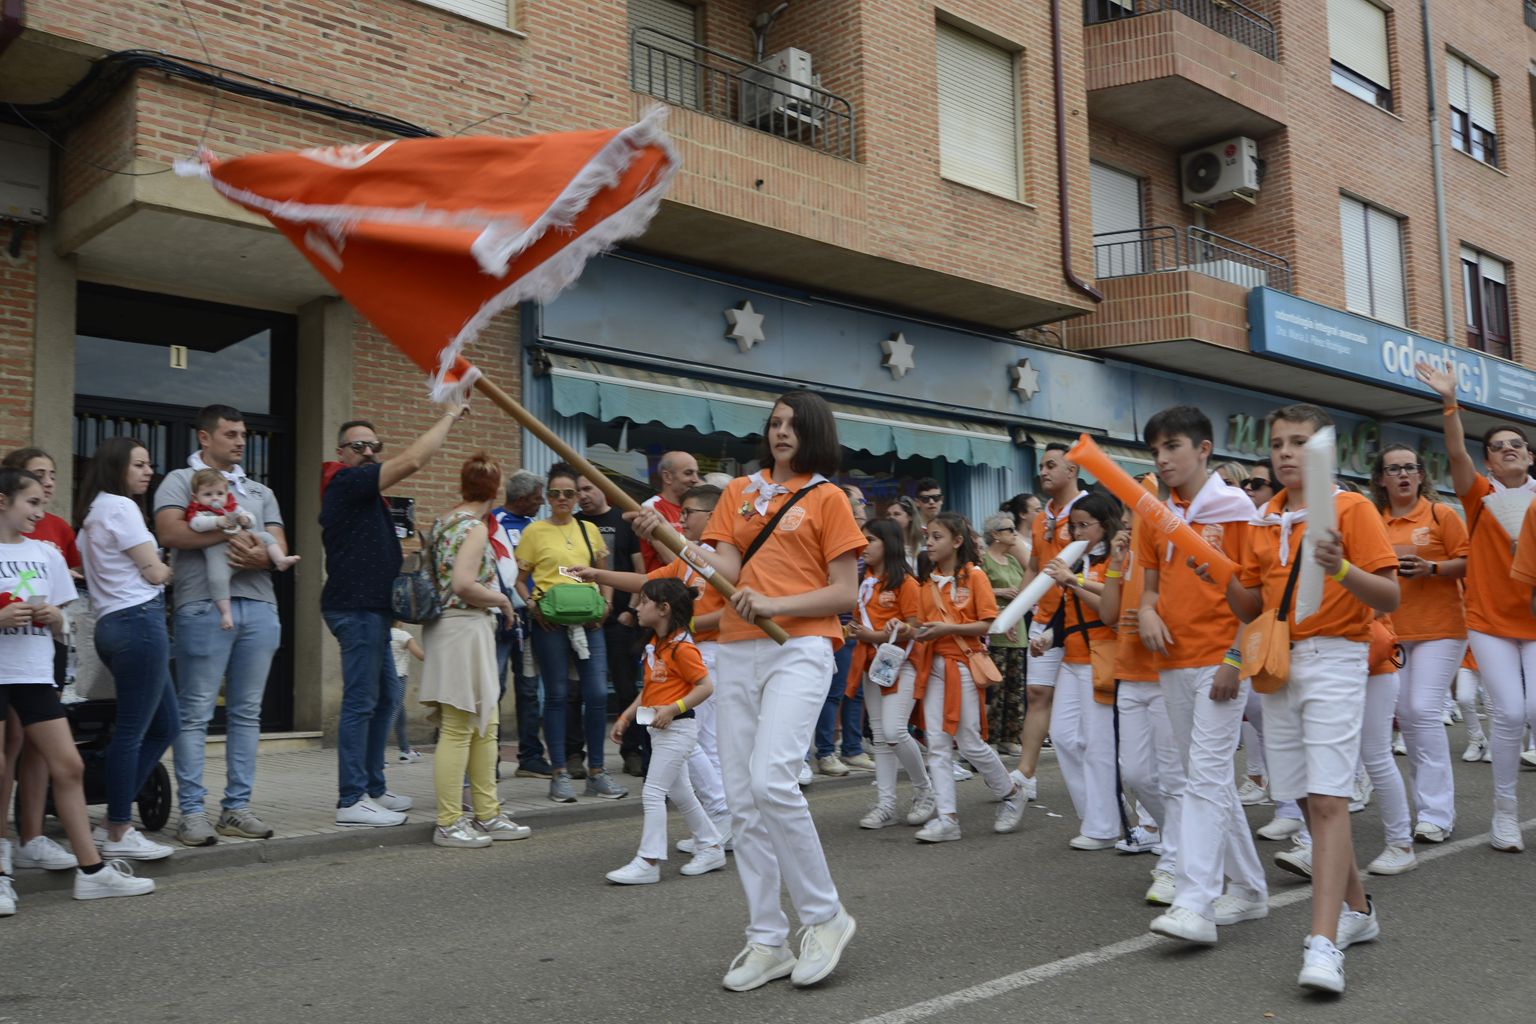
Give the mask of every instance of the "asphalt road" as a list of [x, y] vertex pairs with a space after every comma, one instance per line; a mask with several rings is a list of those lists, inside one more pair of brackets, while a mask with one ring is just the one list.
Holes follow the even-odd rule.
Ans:
[[[24, 895], [19, 916], [0, 921], [0, 1022], [463, 1022], [755, 1022], [793, 1024], [1017, 1021], [1172, 1022], [1536, 1020], [1536, 852], [1513, 856], [1488, 849], [1489, 766], [1456, 762], [1462, 822], [1455, 837], [1407, 875], [1369, 882], [1383, 922], [1382, 940], [1348, 952], [1349, 991], [1340, 1003], [1306, 996], [1293, 984], [1309, 914], [1305, 882], [1273, 869], [1269, 919], [1222, 929], [1219, 947], [1193, 950], [1145, 933], [1153, 912], [1141, 902], [1153, 858], [1070, 851], [1075, 822], [1053, 763], [1042, 766], [1041, 798], [1012, 837], [989, 832], [993, 808], [979, 779], [959, 786], [964, 841], [920, 847], [906, 827], [866, 833], [855, 826], [872, 795], [864, 781], [818, 782], [809, 795], [845, 903], [860, 923], [838, 973], [818, 988], [796, 991], [785, 980], [745, 995], [724, 991], [718, 981], [742, 943], [744, 907], [734, 871], [683, 879], [673, 859], [658, 886], [610, 887], [602, 874], [631, 857], [640, 832], [638, 799], [608, 817], [543, 826], [531, 840], [471, 852], [412, 847], [170, 877], [152, 897], [78, 904], [62, 893]], [[1361, 864], [1379, 852], [1382, 836], [1374, 806], [1353, 818]], [[1536, 773], [1524, 772], [1527, 816], [1536, 810]], [[1262, 824], [1271, 809], [1253, 808], [1252, 823]]]

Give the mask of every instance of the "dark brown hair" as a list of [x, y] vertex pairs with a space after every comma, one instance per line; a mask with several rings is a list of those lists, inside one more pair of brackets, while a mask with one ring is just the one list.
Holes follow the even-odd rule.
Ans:
[[1389, 453], [1400, 451], [1410, 453], [1421, 475], [1418, 491], [1419, 496], [1426, 498], [1432, 502], [1438, 500], [1429, 480], [1417, 451], [1405, 444], [1397, 443], [1388, 445], [1378, 453], [1373, 463], [1370, 475], [1370, 495], [1378, 510], [1385, 512], [1390, 506], [1390, 499], [1385, 486], [1385, 472], [1386, 458]]
[[96, 497], [103, 493], [128, 496], [127, 477], [133, 451], [142, 448], [148, 451], [148, 447], [134, 437], [114, 437], [101, 442], [97, 447], [84, 473], [75, 508], [75, 529], [79, 529]]
[[[830, 406], [820, 395], [804, 390], [786, 392], [778, 398], [774, 407], [785, 405], [793, 412], [793, 429], [799, 443], [790, 468], [797, 474], [820, 474], [831, 478], [840, 468], [841, 454], [836, 425]], [[763, 430], [759, 456], [764, 468], [771, 472], [775, 462], [770, 442], [768, 425], [774, 415], [771, 409]]]

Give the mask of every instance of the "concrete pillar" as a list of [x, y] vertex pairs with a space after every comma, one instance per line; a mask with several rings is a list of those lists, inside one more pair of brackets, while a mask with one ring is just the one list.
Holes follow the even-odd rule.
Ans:
[[50, 452], [57, 462], [58, 476], [52, 511], [66, 519], [71, 519], [73, 478], [72, 463], [74, 427], [76, 304], [77, 280], [74, 257], [58, 254], [55, 228], [51, 225], [42, 228], [37, 247], [37, 276], [34, 325], [35, 335], [32, 424], [31, 434], [34, 444]]

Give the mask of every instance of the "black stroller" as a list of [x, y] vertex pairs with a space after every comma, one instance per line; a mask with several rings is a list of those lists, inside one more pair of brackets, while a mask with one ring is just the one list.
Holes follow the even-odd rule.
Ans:
[[[65, 706], [77, 748], [84, 765], [83, 786], [87, 805], [106, 803], [106, 752], [111, 740], [116, 718], [116, 702], [109, 700], [90, 700]], [[169, 773], [163, 763], [157, 763], [136, 798], [139, 815], [145, 831], [156, 831], [164, 827], [169, 818], [172, 805], [172, 787]], [[54, 815], [55, 811], [50, 788], [45, 814]], [[20, 813], [18, 792], [15, 814]]]

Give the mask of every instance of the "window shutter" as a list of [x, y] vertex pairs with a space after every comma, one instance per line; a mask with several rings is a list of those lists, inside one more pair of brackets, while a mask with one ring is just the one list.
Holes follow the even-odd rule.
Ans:
[[[632, 86], [636, 91], [646, 92], [682, 106], [698, 107], [698, 84], [693, 47], [685, 43], [646, 34], [637, 41], [632, 58]], [[642, 28], [651, 29], [690, 42], [697, 42], [697, 7], [679, 0], [628, 0], [628, 27], [631, 32]]]
[[1366, 208], [1364, 204], [1348, 197], [1341, 197], [1340, 206], [1343, 262], [1346, 299], [1346, 307], [1349, 311], [1369, 316], [1372, 312], [1370, 272], [1366, 234]]
[[1096, 276], [1102, 277], [1141, 273], [1143, 269], [1141, 248], [1137, 243], [1142, 226], [1141, 183], [1137, 177], [1096, 162], [1090, 162], [1090, 179], [1092, 206], [1092, 225], [1095, 246], [1110, 243], [1109, 247], [1095, 251]]
[[1469, 111], [1467, 76], [1467, 64], [1454, 54], [1447, 54], [1447, 101], [1450, 106], [1465, 112]]
[[1019, 125], [1014, 55], [943, 23], [938, 23], [936, 57], [938, 84], [940, 171], [943, 177], [1013, 199], [1020, 195]]
[[1391, 81], [1386, 12], [1366, 0], [1328, 0], [1328, 30], [1331, 59], [1385, 89], [1391, 89]]
[[1505, 264], [1501, 261], [1488, 256], [1479, 254], [1478, 261], [1480, 274], [1486, 280], [1492, 281], [1502, 285], [1507, 285], [1507, 269]]
[[505, 29], [510, 27], [510, 0], [421, 0], [427, 5], [454, 12], [470, 19]]
[[1406, 327], [1406, 304], [1402, 257], [1401, 222], [1395, 217], [1373, 207], [1366, 207], [1368, 245], [1374, 318]]
[[1496, 135], [1493, 81], [1491, 77], [1480, 70], [1469, 65], [1467, 69], [1467, 85], [1469, 108], [1470, 120], [1476, 125]]

